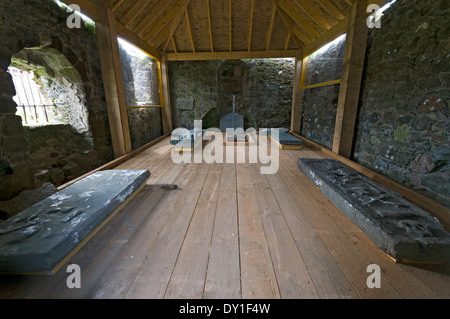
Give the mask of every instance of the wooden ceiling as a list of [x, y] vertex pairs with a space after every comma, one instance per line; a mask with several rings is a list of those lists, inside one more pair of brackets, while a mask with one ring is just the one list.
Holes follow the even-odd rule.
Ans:
[[104, 0], [102, 5], [109, 7], [114, 13], [118, 22], [149, 44], [159, 52], [183, 56], [184, 53], [200, 53], [255, 52], [279, 55], [283, 55], [283, 50], [288, 55], [292, 56], [292, 50], [302, 49], [313, 50], [323, 37], [333, 38], [345, 31], [347, 14], [351, 5], [356, 0], [139, 0], [135, 1], [127, 0]]

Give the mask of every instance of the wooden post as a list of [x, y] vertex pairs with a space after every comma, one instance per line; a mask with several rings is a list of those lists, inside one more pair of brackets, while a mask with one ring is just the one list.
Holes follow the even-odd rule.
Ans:
[[163, 55], [160, 62], [161, 68], [161, 76], [160, 80], [162, 84], [162, 91], [163, 101], [161, 101], [163, 106], [162, 111], [162, 116], [163, 130], [164, 134], [171, 133], [173, 129], [172, 124], [171, 108], [170, 97], [169, 85], [168, 70], [167, 59], [165, 55]]
[[291, 126], [290, 131], [295, 133], [300, 134], [301, 117], [302, 101], [303, 90], [300, 89], [303, 85], [304, 74], [303, 53], [300, 49], [297, 53], [295, 60], [295, 70], [294, 77], [292, 106], [291, 117]]
[[113, 148], [115, 158], [131, 152], [131, 143], [123, 82], [116, 28], [116, 20], [112, 11], [108, 8], [101, 6], [98, 11], [97, 32], [97, 36], [105, 94]]
[[344, 157], [350, 158], [352, 151], [353, 140], [359, 99], [362, 74], [364, 64], [368, 29], [366, 22], [367, 16], [366, 12], [367, 8], [367, 0], [359, 0], [351, 7], [348, 20], [348, 24], [343, 66], [342, 80], [340, 88], [340, 93], [338, 102], [334, 136], [332, 151]]

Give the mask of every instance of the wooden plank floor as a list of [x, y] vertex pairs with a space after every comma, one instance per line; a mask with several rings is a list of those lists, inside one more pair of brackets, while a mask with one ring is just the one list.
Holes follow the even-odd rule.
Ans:
[[[298, 157], [322, 158], [323, 154], [305, 147], [300, 150], [280, 150], [279, 172], [272, 175], [260, 175], [260, 164], [175, 164], [171, 158], [171, 146], [167, 138], [117, 167], [117, 169], [149, 169], [152, 175], [144, 189], [82, 248], [70, 261], [81, 267], [81, 289], [68, 289], [66, 265], [54, 276], [0, 275], [0, 298], [184, 298], [188, 299], [309, 298], [450, 298], [450, 273], [448, 265], [414, 266], [395, 263], [381, 251], [324, 196], [297, 168], [296, 161]], [[381, 288], [368, 289], [366, 282], [369, 275], [366, 271], [369, 264], [378, 264], [381, 269]]]

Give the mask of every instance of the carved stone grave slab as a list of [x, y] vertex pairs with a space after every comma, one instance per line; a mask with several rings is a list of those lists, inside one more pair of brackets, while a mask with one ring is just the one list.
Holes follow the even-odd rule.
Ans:
[[298, 167], [321, 191], [333, 203], [381, 249], [399, 262], [450, 262], [450, 234], [443, 227], [439, 220], [426, 211], [406, 200], [399, 194], [387, 188], [335, 159], [312, 159], [298, 158]]
[[0, 224], [0, 273], [40, 273], [51, 274], [56, 266], [69, 254], [76, 248], [114, 212], [136, 191], [143, 185], [150, 176], [150, 172], [146, 170], [107, 170], [94, 173], [28, 208]]

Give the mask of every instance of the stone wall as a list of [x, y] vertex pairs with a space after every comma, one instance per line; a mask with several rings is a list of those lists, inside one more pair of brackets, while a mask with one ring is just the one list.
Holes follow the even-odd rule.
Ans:
[[292, 95], [294, 64], [293, 59], [254, 59], [250, 60], [198, 61], [169, 62], [169, 72], [173, 127], [184, 127], [189, 129], [193, 128], [193, 121], [203, 119], [203, 128], [220, 127], [220, 116], [232, 112], [232, 98], [233, 92], [237, 92], [236, 101], [236, 111], [244, 116], [244, 124], [246, 129], [250, 127], [258, 128], [273, 127], [289, 127], [292, 102]]
[[51, 125], [32, 127], [24, 127], [25, 136], [28, 142], [28, 148], [31, 165], [35, 179], [36, 187], [40, 187], [44, 183], [49, 182], [55, 185], [60, 185], [73, 179], [101, 165], [96, 152], [94, 149], [93, 139], [77, 132], [71, 125], [65, 124], [66, 125]]
[[[119, 48], [125, 93], [126, 102], [127, 106], [135, 107], [138, 106], [157, 106], [161, 104], [160, 97], [159, 76], [158, 74], [157, 61], [144, 54], [134, 53], [127, 50], [126, 46], [119, 43]], [[136, 149], [163, 135], [162, 122], [162, 113], [160, 107], [143, 107], [141, 108], [130, 108], [127, 110], [132, 148]]]
[[381, 20], [381, 28], [371, 30], [368, 37], [368, 42], [357, 126], [354, 156], [355, 161], [376, 171], [450, 208], [450, 69], [450, 30], [448, 18], [450, 11], [447, 0], [410, 0], [395, 2], [385, 13]]
[[144, 108], [128, 109], [128, 116], [130, 132], [130, 136], [133, 150], [150, 142], [163, 135], [162, 120], [162, 111], [160, 107], [152, 107], [150, 108]]
[[[332, 148], [336, 114], [340, 85], [335, 83], [334, 85], [311, 88], [303, 90], [302, 101], [302, 118], [300, 130], [301, 135], [329, 149]], [[336, 80], [341, 78], [343, 57], [345, 46], [345, 36], [330, 44], [327, 48], [308, 56], [305, 65], [305, 73], [304, 86], [312, 85]]]
[[46, 71], [51, 73], [53, 68], [49, 64], [57, 62], [53, 59], [45, 59], [39, 52], [55, 52], [71, 64], [58, 69], [59, 75], [72, 84], [81, 88], [83, 92], [79, 102], [85, 106], [88, 117], [87, 130], [82, 129], [86, 137], [92, 139], [92, 144], [84, 151], [95, 149], [98, 162], [108, 162], [113, 156], [106, 105], [100, 67], [95, 29], [82, 24], [81, 28], [69, 29], [66, 24], [67, 18], [70, 14], [50, 0], [10, 0], [1, 2], [2, 11], [0, 29], [0, 101], [1, 140], [0, 145], [0, 200], [5, 200], [15, 196], [25, 189], [33, 189], [36, 185], [33, 177], [36, 168], [32, 167], [31, 155], [28, 143], [32, 143], [31, 138], [27, 139], [19, 117], [15, 116], [16, 106], [11, 98], [16, 94], [10, 74], [6, 72], [13, 57], [22, 54], [29, 55], [33, 63], [39, 61]]

